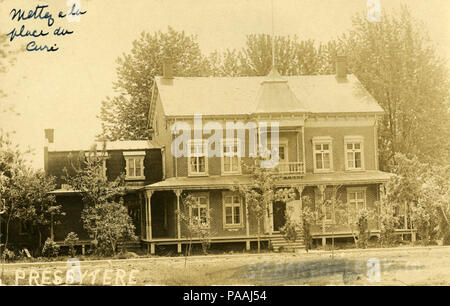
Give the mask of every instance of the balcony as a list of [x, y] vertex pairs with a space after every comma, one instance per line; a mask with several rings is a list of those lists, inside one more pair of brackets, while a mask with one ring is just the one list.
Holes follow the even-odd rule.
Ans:
[[280, 162], [276, 168], [278, 171], [278, 173], [281, 177], [286, 178], [295, 178], [303, 176], [305, 172], [304, 166], [304, 162]]

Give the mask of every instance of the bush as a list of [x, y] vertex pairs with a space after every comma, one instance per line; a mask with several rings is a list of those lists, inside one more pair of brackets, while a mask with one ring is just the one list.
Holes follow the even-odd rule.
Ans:
[[2, 259], [6, 261], [13, 261], [16, 257], [16, 253], [15, 255], [14, 251], [10, 250], [6, 248], [5, 248], [3, 252], [2, 253]]
[[359, 233], [358, 238], [357, 245], [362, 248], [366, 248], [368, 244], [370, 236], [369, 223], [370, 214], [368, 210], [366, 209], [362, 209], [358, 211], [357, 216], [357, 225]]
[[42, 255], [45, 257], [57, 257], [59, 253], [60, 249], [60, 246], [55, 243], [52, 238], [47, 238], [47, 239], [44, 244], [42, 251]]
[[[389, 247], [394, 245], [397, 241], [397, 237], [395, 234], [395, 230], [399, 225], [399, 217], [395, 216], [395, 209], [393, 205], [388, 204], [381, 208], [380, 209], [380, 240], [381, 246], [385, 247]], [[376, 204], [379, 205], [379, 203]]]
[[92, 207], [89, 207], [82, 212], [82, 219], [84, 223], [84, 227], [88, 233], [94, 235], [94, 241], [96, 241], [96, 252], [102, 255], [114, 255], [117, 253], [117, 249], [119, 242], [130, 240], [138, 240], [134, 232], [135, 228], [126, 208], [123, 202], [118, 203], [114, 202], [108, 202], [106, 203], [98, 204]]
[[75, 257], [76, 255], [76, 251], [75, 246], [79, 241], [79, 239], [76, 233], [72, 232], [68, 233], [64, 241], [64, 243], [68, 245], [71, 257]]

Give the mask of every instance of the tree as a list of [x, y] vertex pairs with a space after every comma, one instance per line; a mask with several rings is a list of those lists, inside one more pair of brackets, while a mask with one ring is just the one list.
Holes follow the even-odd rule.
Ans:
[[113, 85], [117, 94], [112, 97], [108, 97], [103, 101], [99, 117], [102, 122], [103, 131], [101, 137], [111, 140], [136, 140], [149, 139], [150, 131], [148, 121], [148, 117], [152, 95], [152, 88], [155, 76], [162, 75], [163, 61], [168, 59], [172, 64], [176, 76], [201, 76], [209, 69], [207, 61], [202, 55], [195, 36], [189, 36], [182, 32], [178, 32], [169, 26], [167, 33], [159, 31], [152, 34], [142, 32], [140, 38], [134, 41], [131, 52], [123, 55], [117, 59], [117, 80]]
[[286, 203], [296, 199], [296, 194], [294, 188], [281, 188], [276, 185], [277, 177], [277, 170], [273, 168], [264, 168], [260, 166], [261, 159], [257, 159], [255, 158], [251, 164], [243, 163], [243, 167], [250, 173], [252, 179], [250, 185], [238, 184], [231, 189], [240, 193], [245, 200], [250, 216], [256, 218], [257, 224], [258, 254], [260, 250], [261, 225], [265, 223], [265, 227], [271, 236], [272, 232], [271, 226], [268, 223], [271, 218], [273, 218], [273, 214], [271, 209], [274, 202], [279, 201]]
[[356, 15], [353, 21], [353, 29], [339, 39], [339, 47], [349, 58], [349, 70], [356, 75], [367, 90], [380, 104], [386, 113], [380, 121], [379, 134], [380, 166], [385, 170], [391, 170], [396, 152], [416, 154], [423, 162], [448, 163], [450, 148], [450, 124], [448, 119], [449, 79], [445, 61], [438, 57], [421, 23], [413, 18], [406, 7], [403, 7], [399, 15], [384, 13], [382, 17], [382, 21], [378, 23], [369, 22], [364, 15]]
[[70, 175], [68, 170], [64, 169], [65, 173], [64, 177], [68, 184], [75, 190], [80, 191], [83, 201], [87, 207], [82, 212], [82, 217], [84, 228], [94, 237], [93, 244], [98, 247], [97, 252], [104, 254], [116, 254], [118, 243], [126, 239], [136, 240], [137, 238], [134, 233], [135, 228], [121, 197], [125, 194], [124, 177], [123, 173], [113, 181], [108, 181], [102, 170], [102, 166], [103, 160], [106, 156], [104, 148], [100, 152], [93, 148], [85, 159], [85, 154], [81, 153], [76, 162], [72, 164], [74, 174]]
[[199, 238], [201, 242], [202, 248], [203, 253], [206, 255], [210, 246], [213, 233], [211, 230], [211, 214], [212, 210], [208, 207], [200, 210], [200, 215], [192, 214], [192, 210], [197, 209], [198, 205], [197, 201], [192, 194], [187, 194], [183, 196], [182, 204], [183, 202], [183, 209], [179, 212], [181, 221], [182, 221], [186, 229], [189, 240], [189, 245], [186, 251], [186, 255], [189, 256], [191, 252], [192, 242], [192, 238]]
[[122, 201], [118, 203], [114, 202], [108, 202], [94, 205], [83, 210], [82, 214], [82, 218], [85, 228], [89, 233], [94, 234], [96, 246], [99, 253], [107, 255], [116, 255], [118, 243], [128, 240], [137, 240], [137, 237], [134, 232], [135, 228], [126, 208]]
[[108, 181], [102, 172], [103, 160], [106, 156], [104, 149], [100, 150], [94, 148], [89, 151], [87, 156], [82, 152], [76, 157], [69, 155], [68, 158], [71, 165], [71, 169], [64, 168], [63, 171], [64, 174], [63, 179], [75, 190], [80, 192], [84, 203], [89, 206], [93, 206], [115, 200], [121, 197], [125, 194], [124, 175], [120, 175], [113, 181]]
[[[312, 40], [305, 40], [299, 41], [297, 36], [292, 37], [288, 36], [276, 36], [274, 44], [275, 62], [276, 67], [282, 75], [312, 75], [322, 73], [326, 73], [330, 70], [329, 67], [328, 53], [332, 51], [334, 59], [333, 44], [317, 44]], [[233, 71], [239, 71], [239, 74], [250, 76], [264, 76], [268, 74], [272, 67], [272, 36], [265, 34], [253, 34], [247, 36], [246, 45], [240, 52], [226, 53], [229, 62], [234, 63], [224, 67], [233, 67]], [[241, 68], [235, 68], [238, 64]], [[234, 57], [234, 61], [230, 60]], [[330, 67], [334, 67], [334, 63]]]
[[49, 193], [55, 189], [54, 178], [47, 176], [41, 171], [37, 171], [30, 168], [26, 165], [24, 158], [25, 153], [20, 151], [17, 146], [13, 144], [6, 133], [0, 133], [0, 201], [2, 202], [3, 218], [6, 219], [5, 226], [5, 249], [9, 242], [9, 232], [11, 221], [24, 222], [29, 222], [38, 234], [37, 249], [40, 249], [42, 245], [42, 235], [43, 231], [47, 230], [53, 219], [63, 215], [61, 206], [56, 204], [54, 196]]
[[[443, 238], [446, 243], [449, 239], [450, 235], [449, 229], [450, 225], [450, 167], [446, 166], [432, 165], [420, 162], [417, 157], [408, 158], [407, 156], [400, 154], [396, 154], [395, 159], [396, 163], [393, 169], [395, 174], [386, 185], [386, 190], [387, 202], [391, 205], [397, 206], [403, 209], [405, 213], [404, 222], [412, 228], [416, 228], [419, 236], [424, 244], [428, 244], [439, 238]], [[405, 217], [409, 211], [410, 218]]]

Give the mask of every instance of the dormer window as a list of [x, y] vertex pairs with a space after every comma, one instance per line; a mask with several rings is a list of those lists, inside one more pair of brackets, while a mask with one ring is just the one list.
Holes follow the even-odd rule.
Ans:
[[144, 170], [144, 165], [145, 151], [131, 151], [127, 152], [123, 152], [124, 157], [126, 162], [126, 175], [125, 179], [132, 180], [143, 180], [145, 179]]

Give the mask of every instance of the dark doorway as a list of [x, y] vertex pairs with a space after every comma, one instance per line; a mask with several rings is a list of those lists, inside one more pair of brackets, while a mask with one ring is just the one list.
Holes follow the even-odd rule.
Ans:
[[283, 202], [275, 202], [273, 205], [273, 217], [274, 231], [279, 231], [281, 227], [285, 226], [286, 219], [285, 214], [286, 208], [286, 204]]

